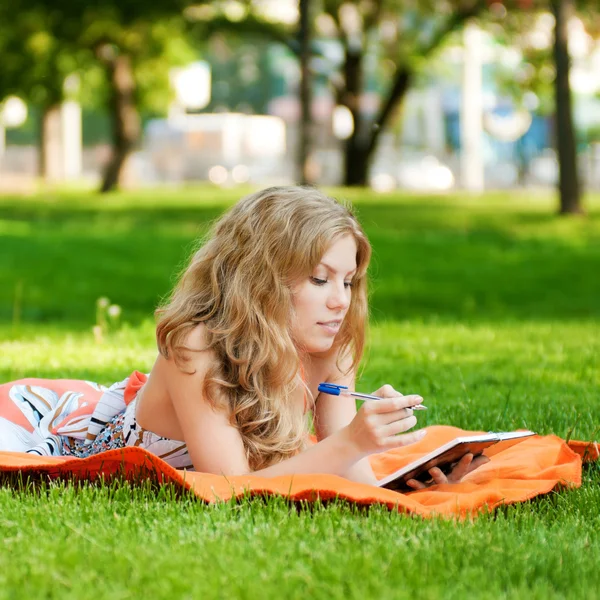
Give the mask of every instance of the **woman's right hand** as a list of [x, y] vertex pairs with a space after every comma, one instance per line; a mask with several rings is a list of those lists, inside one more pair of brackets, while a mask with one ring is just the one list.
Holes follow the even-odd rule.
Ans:
[[350, 440], [355, 446], [362, 457], [418, 442], [427, 432], [422, 430], [402, 435], [398, 435], [416, 426], [417, 420], [413, 413], [412, 407], [423, 402], [423, 398], [417, 395], [410, 395], [404, 396], [398, 392], [390, 385], [385, 385], [373, 394], [382, 398], [382, 400], [365, 401], [350, 424], [346, 428], [346, 432]]

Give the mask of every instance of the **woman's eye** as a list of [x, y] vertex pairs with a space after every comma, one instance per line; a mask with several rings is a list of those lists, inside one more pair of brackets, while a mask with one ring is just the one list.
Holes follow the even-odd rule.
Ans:
[[316, 285], [320, 285], [319, 286], [323, 285], [327, 283], [327, 280], [318, 278], [316, 277], [310, 277], [311, 281]]
[[347, 288], [352, 288], [354, 284], [351, 280], [350, 282], [344, 282], [344, 286]]

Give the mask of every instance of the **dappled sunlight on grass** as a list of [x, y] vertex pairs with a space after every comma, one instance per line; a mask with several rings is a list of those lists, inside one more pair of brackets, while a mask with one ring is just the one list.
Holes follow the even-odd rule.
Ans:
[[[102, 597], [134, 597], [149, 589], [156, 598], [231, 596], [235, 597], [496, 598], [592, 598], [600, 583], [600, 546], [593, 542], [600, 526], [600, 466], [585, 467], [581, 489], [559, 491], [464, 522], [406, 517], [375, 505], [366, 510], [340, 501], [293, 506], [281, 498], [250, 499], [208, 506], [174, 490], [114, 481], [100, 485], [0, 488], [0, 532], [5, 553], [0, 553], [0, 592], [18, 590], [21, 598], [49, 596], [80, 597], [92, 588]], [[388, 382], [404, 393], [421, 393], [429, 410], [418, 413], [418, 425], [447, 424], [473, 430], [527, 429], [577, 439], [598, 438], [600, 373], [600, 197], [588, 200], [588, 218], [557, 218], [554, 198], [527, 194], [446, 195], [434, 196], [379, 194], [364, 190], [335, 190], [337, 196], [352, 198], [374, 248], [370, 342], [357, 387], [368, 393]], [[136, 369], [147, 373], [156, 357], [153, 312], [161, 298], [169, 293], [176, 274], [215, 218], [241, 194], [240, 190], [204, 188], [98, 195], [71, 191], [23, 198], [0, 197], [0, 382], [25, 377], [85, 379], [105, 384], [121, 380]], [[96, 301], [103, 296], [121, 307], [120, 325], [95, 338]]]
[[[600, 278], [595, 275], [600, 263], [600, 219], [564, 219], [554, 216], [549, 198], [543, 204], [506, 197], [483, 198], [390, 196], [384, 204], [378, 195], [344, 191], [338, 195], [357, 195], [357, 210], [375, 249], [372, 267], [373, 292], [372, 315], [376, 319], [438, 318], [480, 320], [513, 318], [524, 319], [587, 319], [600, 317]], [[22, 287], [18, 310], [24, 322], [66, 322], [81, 328], [92, 313], [96, 297], [104, 295], [125, 308], [124, 319], [135, 324], [151, 315], [160, 298], [169, 292], [175, 276], [215, 218], [240, 194], [237, 190], [196, 189], [148, 194], [114, 194], [102, 202], [96, 194], [53, 196], [51, 202], [37, 196], [29, 199], [0, 198], [0, 253], [4, 257], [0, 269], [0, 320], [11, 320], [16, 287]], [[596, 201], [593, 216], [600, 207]]]

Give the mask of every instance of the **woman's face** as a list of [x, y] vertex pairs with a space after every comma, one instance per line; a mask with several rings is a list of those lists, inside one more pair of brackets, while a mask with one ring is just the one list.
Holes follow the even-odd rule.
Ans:
[[331, 348], [350, 305], [352, 281], [357, 268], [356, 260], [357, 248], [356, 241], [352, 235], [348, 234], [339, 238], [326, 250], [319, 263], [308, 277], [297, 282], [292, 288], [294, 314], [292, 333], [297, 346], [308, 353], [324, 352]]

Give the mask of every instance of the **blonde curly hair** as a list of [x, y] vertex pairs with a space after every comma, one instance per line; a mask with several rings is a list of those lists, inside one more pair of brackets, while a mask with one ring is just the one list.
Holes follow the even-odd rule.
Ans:
[[232, 424], [240, 431], [250, 469], [257, 470], [296, 454], [306, 445], [307, 431], [305, 416], [292, 399], [301, 367], [300, 357], [291, 335], [293, 309], [291, 288], [294, 283], [310, 275], [332, 242], [344, 235], [351, 234], [357, 243], [357, 271], [354, 277], [350, 306], [335, 341], [340, 356], [350, 353], [353, 360], [351, 369], [357, 366], [363, 354], [368, 313], [366, 273], [371, 254], [371, 247], [361, 227], [349, 208], [312, 187], [271, 187], [245, 197], [216, 222], [207, 241], [192, 257], [174, 289], [168, 302], [158, 309], [157, 341], [160, 353], [167, 358], [172, 356], [179, 368], [185, 371], [186, 353], [185, 339], [191, 329], [199, 323], [204, 323], [209, 343], [219, 360], [205, 378], [204, 394], [213, 407], [227, 410]]

